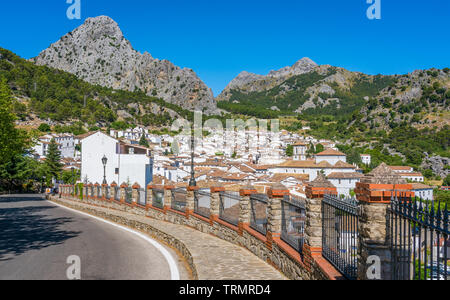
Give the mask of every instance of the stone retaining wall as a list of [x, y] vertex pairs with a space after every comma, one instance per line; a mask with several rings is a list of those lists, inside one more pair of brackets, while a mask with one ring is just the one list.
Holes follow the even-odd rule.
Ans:
[[[219, 238], [234, 244], [245, 248], [261, 259], [270, 264], [281, 272], [288, 278], [294, 280], [321, 280], [340, 279], [340, 274], [333, 270], [329, 271], [330, 265], [322, 261], [313, 259], [311, 264], [305, 265], [300, 254], [276, 237], [269, 243], [266, 237], [251, 229], [248, 225], [244, 225], [243, 230], [241, 230], [237, 227], [220, 220], [210, 220], [194, 214], [185, 214], [174, 211], [170, 209], [161, 210], [150, 206], [144, 207], [136, 204], [132, 205], [118, 202], [113, 200], [89, 199], [82, 200], [65, 195], [66, 198], [95, 206], [103, 207], [147, 217], [179, 225], [188, 226], [204, 233], [213, 235]], [[196, 279], [196, 269], [191, 255], [189, 251], [180, 241], [169, 235], [146, 224], [126, 219], [110, 214], [99, 213], [93, 208], [87, 212], [130, 227], [147, 232], [156, 239], [162, 241], [178, 250], [187, 261]], [[58, 199], [53, 198], [51, 199], [57, 201]]]

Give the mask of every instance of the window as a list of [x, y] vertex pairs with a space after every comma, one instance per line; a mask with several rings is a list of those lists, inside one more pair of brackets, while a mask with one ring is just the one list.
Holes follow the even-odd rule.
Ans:
[[115, 175], [118, 175], [119, 173], [119, 168], [116, 168], [115, 171]]

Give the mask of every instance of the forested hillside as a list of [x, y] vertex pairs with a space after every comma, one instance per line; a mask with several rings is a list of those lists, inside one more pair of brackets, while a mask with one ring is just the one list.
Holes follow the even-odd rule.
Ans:
[[63, 124], [69, 124], [79, 121], [90, 126], [109, 126], [118, 120], [131, 124], [141, 124], [147, 126], [161, 126], [170, 125], [173, 120], [179, 117], [192, 118], [192, 112], [183, 109], [176, 105], [168, 103], [158, 98], [146, 96], [143, 92], [129, 92], [92, 85], [78, 78], [74, 75], [61, 71], [43, 66], [38, 66], [19, 57], [8, 50], [0, 48], [0, 78], [5, 78], [15, 97], [14, 106], [14, 111], [23, 122], [31, 119], [33, 115], [40, 120], [49, 120]]

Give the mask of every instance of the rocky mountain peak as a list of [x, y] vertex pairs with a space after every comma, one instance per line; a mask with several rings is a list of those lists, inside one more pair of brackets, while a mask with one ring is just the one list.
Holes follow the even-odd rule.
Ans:
[[142, 54], [134, 50], [130, 42], [126, 40], [118, 24], [108, 16], [101, 16], [93, 18], [89, 18], [79, 27], [64, 36], [58, 41], [42, 52], [32, 61], [39, 65], [45, 65], [71, 73], [90, 83], [112, 88], [132, 91], [140, 90], [151, 96], [158, 97], [189, 110], [201, 110], [208, 114], [218, 113], [217, 106], [211, 90], [198, 77], [192, 70], [178, 67], [166, 60], [155, 59], [147, 52]]
[[259, 75], [245, 71], [240, 73], [236, 78], [232, 80], [224, 90], [217, 98], [218, 101], [226, 101], [230, 99], [232, 89], [233, 90], [239, 90], [247, 92], [251, 92], [267, 90], [281, 83], [291, 77], [312, 72], [320, 66], [309, 58], [306, 57], [301, 59], [291, 66], [287, 66], [278, 70], [270, 71], [268, 75]]

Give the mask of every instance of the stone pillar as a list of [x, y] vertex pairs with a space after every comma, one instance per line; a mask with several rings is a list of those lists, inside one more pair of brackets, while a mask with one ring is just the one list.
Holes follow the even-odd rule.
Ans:
[[192, 187], [188, 186], [187, 188], [186, 207], [186, 216], [187, 218], [194, 213], [195, 199], [195, 192], [200, 189], [197, 187]]
[[[359, 235], [358, 254], [358, 280], [392, 280], [392, 274], [393, 254], [390, 246], [391, 242], [390, 231], [390, 221], [389, 210], [392, 197], [397, 193], [401, 193], [406, 196], [414, 196], [412, 189], [412, 185], [407, 184], [405, 180], [391, 170], [388, 166], [383, 163], [373, 171], [362, 178], [361, 182], [357, 184], [355, 192], [360, 203], [360, 216], [358, 226]], [[381, 270], [374, 269], [374, 263], [371, 257], [379, 259], [381, 266]]]
[[172, 205], [172, 190], [176, 189], [175, 188], [175, 186], [171, 185], [167, 185], [165, 186], [164, 187], [164, 210], [166, 211], [171, 209]]
[[269, 202], [268, 203], [268, 219], [267, 242], [267, 246], [271, 251], [274, 238], [280, 238], [282, 229], [282, 204], [281, 202], [284, 197], [290, 194], [289, 190], [285, 186], [281, 184], [274, 184], [268, 191]]
[[252, 186], [246, 186], [248, 187], [243, 187], [240, 191], [240, 197], [241, 195], [240, 204], [240, 211], [238, 227], [239, 229], [239, 234], [242, 235], [244, 230], [244, 227], [250, 225], [250, 216], [251, 218], [250, 211], [251, 210], [250, 203], [250, 196], [253, 194], [257, 193], [257, 190]]
[[88, 200], [92, 198], [93, 194], [92, 196], [92, 188], [93, 184], [91, 183], [90, 182], [87, 186], [87, 198]]
[[139, 192], [140, 188], [141, 188], [139, 184], [137, 183], [135, 183], [132, 187], [132, 205], [136, 206], [138, 202]]
[[106, 198], [106, 193], [108, 185], [106, 184], [102, 184], [101, 189], [102, 197], [100, 198], [104, 201], [108, 200]]
[[126, 183], [122, 183], [120, 187], [121, 191], [121, 193], [120, 202], [123, 204], [127, 203], [126, 202], [126, 191], [127, 193], [126, 189], [128, 188], [128, 184]]
[[83, 190], [83, 199], [86, 200], [88, 196], [88, 186], [85, 184], [84, 183], [82, 188]]
[[117, 195], [116, 191], [116, 187], [118, 186], [116, 182], [113, 181], [110, 186], [111, 187], [110, 192], [110, 197], [109, 201], [111, 202], [115, 199]]
[[306, 211], [305, 234], [305, 242], [303, 248], [303, 255], [305, 264], [307, 268], [311, 268], [313, 263], [314, 257], [320, 257], [322, 254], [322, 225], [323, 221], [322, 216], [322, 202], [325, 194], [330, 194], [337, 195], [337, 190], [326, 178], [324, 174], [320, 173], [318, 177], [307, 185], [305, 190], [306, 194]]
[[210, 188], [210, 193], [211, 197], [210, 202], [210, 218], [212, 222], [216, 221], [219, 219], [220, 211], [220, 194], [221, 192], [225, 192], [225, 188], [223, 186], [217, 185], [215, 186]]

